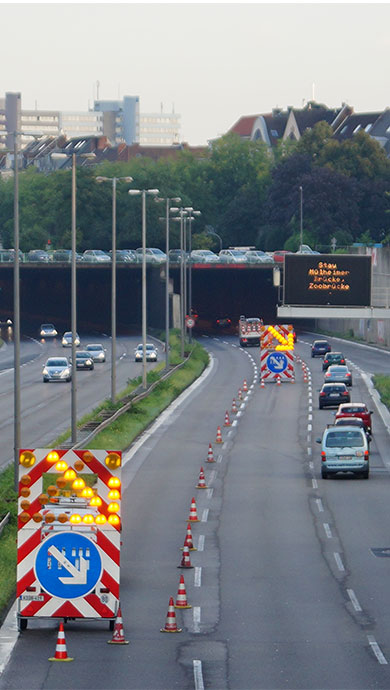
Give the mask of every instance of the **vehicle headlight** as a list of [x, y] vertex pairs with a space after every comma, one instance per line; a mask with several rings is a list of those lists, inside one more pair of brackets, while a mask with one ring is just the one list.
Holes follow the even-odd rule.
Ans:
[[66, 377], [70, 375], [70, 371], [69, 368], [65, 368], [61, 374], [62, 377]]
[[151, 357], [152, 359], [156, 359], [156, 354], [155, 353], [151, 353]]
[[104, 359], [104, 354], [105, 353], [101, 352], [98, 354], [98, 358], [100, 359]]
[[142, 358], [142, 353], [138, 352], [136, 354], [136, 358], [138, 359]]
[[87, 365], [91, 365], [92, 364], [92, 360], [91, 359], [87, 359], [86, 362]]
[[47, 368], [45, 366], [43, 370], [43, 375], [47, 376], [49, 373]]

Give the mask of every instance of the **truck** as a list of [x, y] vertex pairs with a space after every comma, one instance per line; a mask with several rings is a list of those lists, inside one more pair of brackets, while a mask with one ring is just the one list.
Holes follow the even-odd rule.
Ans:
[[257, 317], [246, 317], [243, 315], [241, 315], [239, 321], [239, 343], [241, 347], [255, 346], [259, 348], [260, 344], [261, 327], [263, 324], [263, 320]]

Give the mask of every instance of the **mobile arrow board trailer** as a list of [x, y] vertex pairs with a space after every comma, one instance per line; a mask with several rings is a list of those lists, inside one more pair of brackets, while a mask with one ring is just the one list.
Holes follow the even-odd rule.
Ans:
[[263, 322], [260, 318], [256, 317], [246, 317], [242, 315], [239, 320], [239, 343], [241, 347], [258, 346], [260, 345], [261, 329]]
[[35, 449], [19, 451], [19, 477], [17, 566], [18, 630], [27, 629], [28, 619], [40, 618], [83, 619], [106, 619], [113, 630], [119, 605], [121, 506], [121, 453], [117, 451]]
[[276, 325], [261, 325], [260, 377], [262, 382], [289, 381], [293, 383], [295, 379], [294, 370], [294, 332], [292, 324], [280, 324]]

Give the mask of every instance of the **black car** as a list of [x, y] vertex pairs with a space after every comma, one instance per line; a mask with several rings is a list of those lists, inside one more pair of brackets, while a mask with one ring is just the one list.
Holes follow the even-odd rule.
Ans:
[[319, 409], [326, 407], [337, 406], [341, 403], [346, 403], [350, 402], [350, 394], [347, 387], [344, 383], [324, 383], [319, 393]]
[[326, 340], [316, 340], [312, 342], [311, 353], [311, 357], [313, 358], [317, 356], [323, 356], [329, 352], [331, 351], [331, 347], [328, 341]]
[[90, 352], [86, 351], [77, 351], [76, 354], [76, 369], [81, 369], [94, 370], [94, 362]]
[[339, 352], [328, 352], [324, 357], [323, 363], [322, 365], [322, 369], [325, 370], [331, 365], [337, 364], [338, 365], [345, 365], [346, 363], [343, 353]]

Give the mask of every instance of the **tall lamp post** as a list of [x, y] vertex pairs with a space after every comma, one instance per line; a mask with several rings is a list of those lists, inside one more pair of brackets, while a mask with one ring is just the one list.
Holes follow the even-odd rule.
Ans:
[[165, 369], [168, 370], [169, 366], [169, 330], [170, 325], [169, 304], [169, 235], [170, 211], [173, 210], [170, 205], [172, 203], [181, 203], [181, 197], [165, 198], [156, 197], [154, 201], [159, 202], [165, 201], [166, 205], [166, 213], [165, 217], [166, 229], [166, 244], [165, 248], [166, 254], [166, 266], [165, 289]]
[[302, 252], [303, 234], [303, 187], [301, 186], [299, 187], [300, 197], [300, 252]]
[[[188, 214], [188, 228], [189, 240], [188, 245], [189, 259], [188, 282], [188, 303], [189, 307], [188, 312], [191, 317], [192, 315], [192, 264], [191, 260], [192, 242], [192, 222], [195, 217], [199, 217], [201, 214], [201, 212], [192, 208], [187, 208]], [[190, 344], [192, 339], [192, 329], [189, 329], [189, 338]]]
[[179, 213], [178, 217], [171, 219], [180, 223], [180, 251], [181, 249], [180, 258], [180, 320], [181, 342], [181, 358], [184, 359], [184, 348], [185, 326], [184, 322], [185, 312], [185, 275], [184, 271], [185, 263], [184, 257], [185, 249], [184, 237], [185, 239], [184, 224], [185, 217], [189, 214], [183, 206], [179, 208], [172, 208], [171, 211]]
[[116, 194], [117, 182], [122, 181], [129, 183], [133, 182], [133, 178], [129, 176], [125, 177], [112, 177], [96, 176], [96, 183], [112, 182], [112, 264], [111, 287], [111, 401], [114, 405], [116, 398]]
[[132, 189], [127, 192], [132, 196], [141, 195], [142, 199], [142, 335], [143, 357], [143, 370], [142, 383], [143, 389], [147, 389], [146, 349], [146, 321], [147, 317], [146, 298], [147, 298], [146, 291], [146, 195], [155, 196], [159, 194], [159, 189], [152, 189], [134, 190]]
[[76, 363], [76, 345], [77, 323], [77, 310], [76, 257], [76, 247], [77, 243], [76, 232], [76, 172], [77, 158], [95, 159], [95, 154], [91, 152], [83, 154], [67, 153], [61, 152], [57, 153], [53, 152], [51, 156], [53, 160], [59, 160], [72, 157], [72, 187], [71, 196], [72, 200], [71, 207], [71, 318], [72, 346], [71, 350], [72, 356], [71, 398], [71, 440], [74, 445], [77, 441], [77, 387], [76, 374], [77, 370]]

